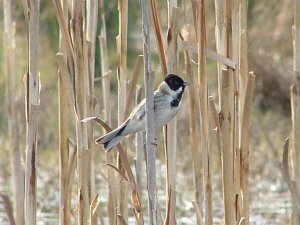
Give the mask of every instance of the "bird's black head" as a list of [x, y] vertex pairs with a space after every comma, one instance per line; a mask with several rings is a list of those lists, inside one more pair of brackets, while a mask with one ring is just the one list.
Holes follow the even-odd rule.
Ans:
[[178, 76], [173, 74], [168, 74], [165, 78], [164, 80], [168, 85], [170, 88], [171, 89], [174, 91], [178, 90], [181, 87], [183, 87], [184, 90], [184, 88], [188, 83], [183, 80]]

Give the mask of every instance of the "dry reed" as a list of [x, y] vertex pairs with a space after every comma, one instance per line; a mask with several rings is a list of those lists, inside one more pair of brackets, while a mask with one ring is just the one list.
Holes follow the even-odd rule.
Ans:
[[28, 72], [24, 75], [25, 95], [26, 125], [26, 151], [25, 186], [25, 224], [36, 224], [36, 167], [37, 145], [38, 116], [40, 101], [40, 80], [38, 68], [39, 68], [39, 46], [35, 43], [39, 43], [39, 10], [40, 4], [39, 0], [30, 0], [29, 12], [30, 10], [28, 25]]
[[146, 165], [147, 179], [148, 201], [148, 224], [153, 225], [158, 225], [157, 195], [156, 184], [156, 155], [154, 143], [155, 132], [154, 127], [154, 94], [153, 96], [154, 88], [154, 74], [151, 69], [151, 62], [150, 39], [150, 34], [149, 11], [149, 6], [147, 0], [142, 0], [141, 3], [142, 25], [143, 37], [143, 44], [144, 66], [145, 97], [146, 124]]
[[[165, 225], [170, 224], [176, 224], [175, 210], [176, 204], [176, 173], [177, 139], [177, 117], [175, 116], [168, 124], [165, 128], [165, 162], [167, 167], [166, 172], [166, 192], [167, 196], [166, 205], [166, 214]], [[178, 34], [178, 15], [177, 0], [173, 1], [169, 1], [168, 8], [168, 22], [167, 45], [167, 65], [168, 73], [178, 74], [178, 46], [177, 42]]]
[[9, 137], [10, 141], [11, 151], [11, 159], [13, 183], [13, 192], [15, 205], [14, 208], [16, 224], [24, 225], [24, 168], [22, 164], [22, 156], [20, 148], [20, 140], [17, 102], [15, 78], [15, 53], [14, 42], [15, 40], [13, 19], [12, 18], [12, 10], [11, 1], [3, 1], [4, 19], [4, 46], [6, 46], [4, 50], [5, 58], [6, 59], [5, 72], [7, 79], [7, 96], [8, 118]]
[[[249, 224], [249, 186], [248, 182], [249, 170], [249, 136], [251, 104], [254, 91], [255, 75], [248, 74], [247, 53], [247, 36], [246, 1], [239, 2], [235, 0], [224, 2], [216, 0], [216, 39], [217, 53], [206, 49], [206, 26], [205, 1], [191, 1], [197, 44], [188, 39], [183, 41], [177, 40], [179, 31], [177, 0], [169, 1], [168, 15], [167, 52], [165, 53], [159, 16], [155, 0], [141, 0], [142, 11], [144, 70], [146, 101], [146, 162], [148, 201], [148, 224], [162, 224], [156, 189], [156, 155], [154, 143], [155, 132], [153, 124], [154, 116], [153, 106], [154, 74], [151, 68], [150, 24], [149, 17], [151, 13], [157, 44], [157, 48], [163, 75], [170, 73], [178, 74], [178, 52], [184, 48], [187, 78], [190, 83], [189, 91], [190, 135], [195, 185], [195, 199], [193, 203], [198, 224], [213, 224], [213, 193], [211, 159], [215, 145], [222, 160], [223, 192], [225, 215], [225, 224]], [[103, 100], [99, 104], [103, 111], [104, 121], [94, 117], [95, 112], [94, 85], [96, 40], [98, 9], [98, 1], [65, 1], [53, 0], [60, 29], [60, 51], [57, 55], [59, 71], [59, 134], [60, 178], [60, 224], [71, 224], [71, 189], [74, 185], [73, 176], [76, 166], [78, 175], [77, 184], [78, 195], [76, 224], [97, 224], [98, 217], [102, 223], [107, 222], [112, 225], [129, 223], [128, 197], [130, 189], [132, 209], [137, 224], [144, 225], [143, 210], [141, 200], [142, 187], [141, 183], [142, 159], [142, 134], [137, 134], [136, 179], [131, 171], [126, 152], [126, 141], [117, 147], [118, 157], [112, 152], [106, 154], [108, 194], [107, 203], [107, 213], [100, 212], [103, 208], [96, 192], [93, 158], [93, 124], [84, 122], [93, 120], [101, 124], [105, 131], [111, 131], [111, 92], [110, 88], [111, 72], [109, 68], [104, 0], [100, 1], [102, 30], [99, 39], [100, 45]], [[24, 10], [29, 9], [28, 23], [29, 33], [29, 72], [25, 75], [26, 95], [27, 136], [26, 169], [26, 224], [36, 224], [35, 170], [37, 123], [39, 100], [38, 47], [32, 43], [38, 43], [38, 30], [39, 0], [32, 0], [29, 8], [24, 0]], [[127, 88], [127, 47], [128, 25], [128, 1], [119, 0], [119, 34], [117, 38], [118, 76], [118, 123], [121, 124], [129, 115], [141, 65], [142, 56], [138, 57], [129, 88]], [[166, 164], [166, 207], [165, 224], [176, 224], [176, 192], [177, 118], [167, 125], [165, 142], [166, 150], [165, 158]], [[208, 79], [206, 72], [206, 61], [208, 57], [218, 62], [218, 106], [209, 94]], [[297, 148], [299, 109], [298, 78], [292, 91], [294, 149]], [[194, 76], [191, 61], [191, 53], [196, 53], [198, 57], [198, 83]], [[70, 123], [76, 124], [76, 144], [73, 143], [69, 128]], [[14, 98], [10, 99], [11, 122], [15, 116]], [[298, 28], [295, 15], [295, 24], [294, 35], [296, 44]], [[9, 80], [9, 94], [14, 87], [13, 80]], [[12, 136], [19, 131], [11, 123]], [[295, 65], [295, 78], [300, 75]], [[20, 176], [14, 182], [21, 182]], [[21, 157], [16, 154], [14, 161]], [[20, 202], [21, 195], [15, 200]], [[17, 218], [22, 221], [21, 213]], [[201, 124], [196, 124], [199, 117]], [[70, 28], [67, 22], [71, 19]], [[220, 114], [216, 113], [219, 106]], [[197, 119], [198, 108], [200, 112]]]

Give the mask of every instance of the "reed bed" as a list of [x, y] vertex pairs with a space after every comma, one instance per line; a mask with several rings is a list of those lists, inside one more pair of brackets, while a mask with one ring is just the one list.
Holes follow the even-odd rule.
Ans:
[[[188, 7], [193, 11], [192, 15], [188, 15], [176, 1], [168, 1], [168, 15], [167, 24], [162, 24], [156, 0], [141, 0], [141, 28], [143, 41], [143, 56], [136, 56], [136, 65], [132, 74], [128, 75], [128, 19], [129, 9], [127, 0], [118, 0], [119, 31], [116, 42], [117, 73], [112, 68], [109, 59], [109, 38], [107, 33], [105, 1], [52, 0], [59, 27], [59, 51], [56, 56], [58, 69], [59, 139], [59, 224], [101, 224], [120, 225], [131, 224], [133, 219], [136, 224], [174, 225], [178, 223], [177, 206], [177, 156], [180, 148], [190, 149], [194, 174], [193, 195], [194, 214], [198, 225], [206, 224], [210, 225], [214, 224], [214, 193], [212, 161], [215, 153], [221, 162], [224, 217], [224, 224], [249, 224], [249, 145], [252, 102], [256, 76], [248, 71], [247, 54], [247, 1], [215, 1], [216, 31], [216, 52], [207, 48], [206, 1], [192, 1]], [[27, 128], [25, 177], [22, 176], [20, 146], [19, 142], [11, 142], [12, 150], [14, 186], [15, 216], [17, 224], [36, 224], [36, 167], [38, 127], [43, 125], [37, 123], [40, 103], [40, 89], [38, 55], [39, 29], [39, 0], [32, 0], [29, 5], [23, 0], [24, 10], [28, 25], [28, 71], [24, 77], [26, 101], [26, 116]], [[161, 81], [167, 73], [185, 74], [184, 78], [191, 83], [188, 88], [189, 139], [183, 147], [177, 144], [179, 137], [177, 126], [179, 119], [175, 118], [164, 128], [164, 136], [166, 175], [165, 190], [158, 190], [165, 195], [166, 203], [160, 205], [156, 181], [158, 180], [155, 141], [153, 96], [155, 76]], [[99, 124], [105, 133], [111, 130], [113, 117], [117, 118], [119, 124], [123, 123], [134, 105], [134, 96], [141, 96], [141, 89], [136, 87], [141, 77], [142, 62], [144, 66], [144, 82], [146, 102], [146, 127], [145, 139], [141, 132], [136, 135], [136, 155], [134, 172], [127, 152], [128, 144], [126, 139], [117, 146], [117, 150], [105, 153], [102, 148], [94, 144], [94, 133], [98, 135], [99, 128], [94, 129], [93, 122]], [[20, 133], [14, 121], [16, 111], [13, 93], [14, 86], [13, 67], [12, 35], [11, 30], [6, 29], [7, 55], [8, 98], [10, 113], [9, 123], [11, 140]], [[293, 124], [293, 146], [297, 149], [299, 105], [298, 87], [299, 78], [292, 88]], [[106, 188], [102, 190], [97, 187], [94, 157], [97, 153], [106, 161], [106, 168], [103, 174]], [[217, 97], [212, 96], [207, 69], [207, 58], [217, 63]], [[111, 82], [114, 78], [118, 84], [117, 113], [112, 113], [112, 93]], [[179, 19], [183, 14], [185, 18], [190, 17], [195, 35], [183, 31]], [[95, 63], [101, 64], [102, 96], [97, 96], [95, 89], [97, 84]], [[154, 55], [158, 55], [161, 71], [154, 72], [151, 59]], [[6, 27], [12, 27], [10, 14], [6, 14]], [[10, 12], [9, 1], [5, 1], [4, 12]], [[100, 60], [95, 59], [99, 42]], [[179, 54], [184, 52], [184, 63], [180, 62]], [[298, 21], [295, 16], [295, 35], [298, 30]], [[151, 42], [151, 31], [156, 39], [156, 43]], [[147, 185], [142, 185], [142, 177], [146, 177]], [[99, 195], [106, 195], [106, 201], [101, 200]], [[146, 192], [148, 204], [143, 201]], [[146, 174], [142, 174], [142, 167], [146, 168]], [[300, 76], [295, 67], [295, 77]], [[294, 214], [299, 212], [295, 206]], [[25, 204], [18, 204], [25, 199]], [[163, 33], [167, 33], [167, 37], [163, 37]], [[71, 202], [76, 198], [76, 204]]]

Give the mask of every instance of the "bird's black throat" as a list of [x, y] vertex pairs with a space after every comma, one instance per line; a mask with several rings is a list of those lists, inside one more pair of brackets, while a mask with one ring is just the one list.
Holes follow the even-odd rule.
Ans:
[[171, 107], [178, 107], [179, 103], [180, 103], [184, 90], [184, 88], [186, 87], [182, 86], [182, 91], [179, 93], [178, 93], [177, 97], [174, 98], [171, 103]]

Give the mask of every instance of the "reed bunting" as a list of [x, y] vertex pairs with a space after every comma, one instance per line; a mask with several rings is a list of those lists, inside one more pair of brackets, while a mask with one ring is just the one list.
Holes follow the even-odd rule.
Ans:
[[[173, 74], [168, 74], [160, 84], [157, 89], [154, 93], [154, 128], [158, 129], [162, 127], [168, 123], [177, 113], [179, 109], [181, 101], [182, 96], [186, 86], [189, 84], [183, 80], [178, 76]], [[98, 138], [94, 141], [98, 144], [103, 144], [105, 149], [110, 150], [114, 147], [126, 136], [145, 129], [145, 99], [143, 99], [133, 110], [127, 120], [117, 128], [113, 130], [105, 135]]]

